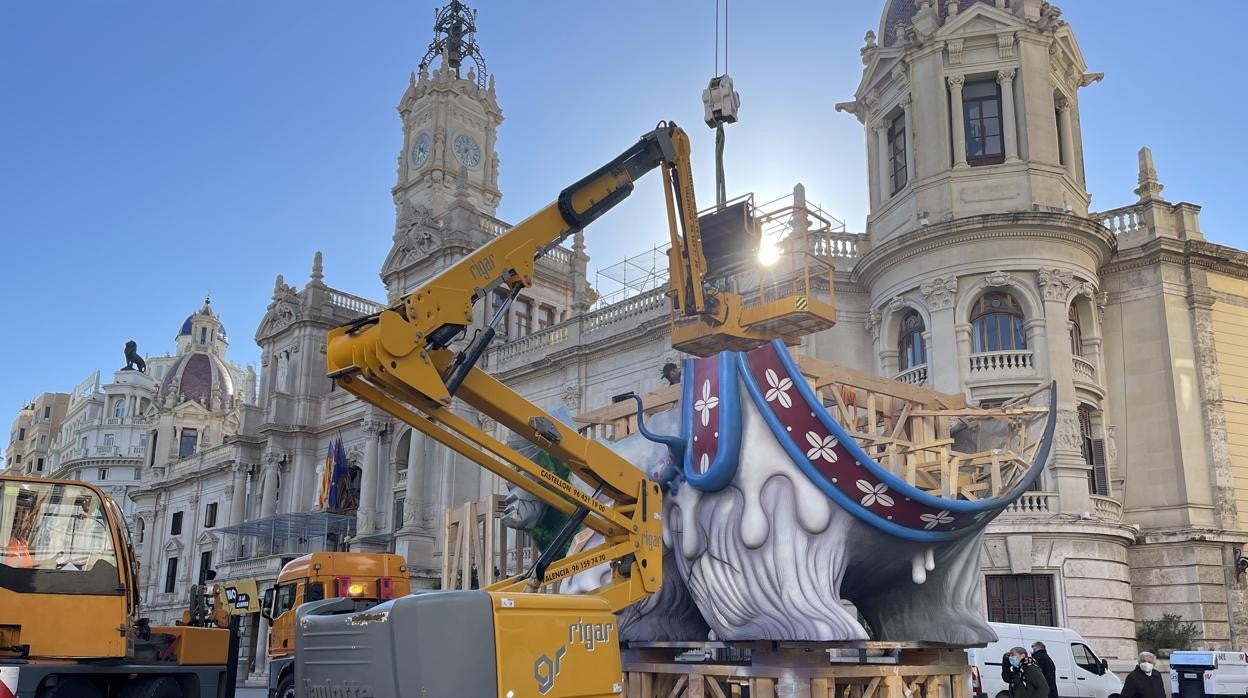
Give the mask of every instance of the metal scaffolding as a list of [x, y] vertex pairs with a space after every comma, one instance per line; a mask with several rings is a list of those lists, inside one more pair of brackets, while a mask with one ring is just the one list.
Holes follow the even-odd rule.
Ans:
[[230, 562], [270, 555], [301, 555], [313, 552], [346, 550], [348, 540], [355, 533], [356, 519], [354, 515], [332, 513], [325, 511], [297, 512], [280, 514], [218, 529], [224, 544], [221, 562]]

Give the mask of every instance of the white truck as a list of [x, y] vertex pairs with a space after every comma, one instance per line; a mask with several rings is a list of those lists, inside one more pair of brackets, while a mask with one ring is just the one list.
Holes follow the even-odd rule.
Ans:
[[1203, 698], [1215, 696], [1248, 696], [1248, 655], [1240, 652], [1192, 651], [1176, 651], [1170, 656], [1171, 672], [1171, 692], [1180, 698]]
[[989, 623], [1000, 639], [984, 648], [967, 649], [968, 660], [972, 668], [972, 681], [976, 698], [1010, 698], [1008, 688], [1002, 678], [1002, 657], [1014, 647], [1023, 647], [1030, 652], [1032, 644], [1037, 641], [1043, 642], [1056, 669], [1058, 695], [1062, 698], [1118, 698], [1122, 688], [1122, 680], [1109, 670], [1106, 661], [1099, 658], [1085, 639], [1072, 629], [1055, 627], [999, 623]]

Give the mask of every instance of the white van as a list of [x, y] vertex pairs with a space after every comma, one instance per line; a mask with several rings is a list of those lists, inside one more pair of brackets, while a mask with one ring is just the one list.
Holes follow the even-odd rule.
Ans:
[[1043, 641], [1056, 669], [1058, 695], [1062, 698], [1118, 698], [1122, 688], [1122, 681], [1108, 669], [1107, 663], [1098, 657], [1085, 640], [1076, 631], [1066, 628], [1000, 623], [988, 623], [998, 635], [998, 641], [983, 648], [973, 648], [966, 650], [972, 670], [975, 698], [1009, 698], [1008, 688], [1002, 678], [1002, 657], [1014, 647], [1022, 647], [1030, 653], [1032, 642]]

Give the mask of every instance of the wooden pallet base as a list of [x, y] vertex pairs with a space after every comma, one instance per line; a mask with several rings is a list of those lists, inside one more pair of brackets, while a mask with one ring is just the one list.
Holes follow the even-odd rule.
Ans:
[[[625, 674], [625, 697], [637, 698], [969, 698], [969, 669], [964, 651], [960, 648], [882, 643], [668, 643], [627, 646], [623, 651], [623, 667]], [[700, 651], [712, 653], [706, 661], [677, 661], [677, 657]]]

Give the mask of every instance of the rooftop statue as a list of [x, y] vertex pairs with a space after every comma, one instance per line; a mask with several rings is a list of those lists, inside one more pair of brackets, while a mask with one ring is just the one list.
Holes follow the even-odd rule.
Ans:
[[126, 365], [122, 370], [137, 370], [141, 372], [146, 372], [146, 365], [144, 360], [139, 354], [137, 350], [137, 343], [133, 340], [129, 340], [125, 345], [124, 352], [126, 360]]

